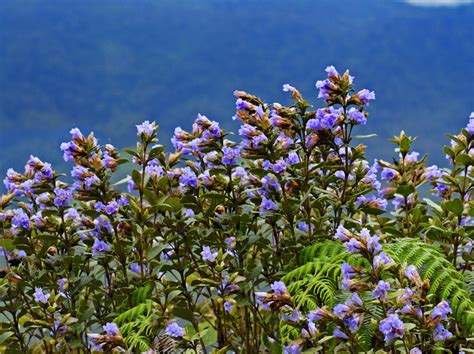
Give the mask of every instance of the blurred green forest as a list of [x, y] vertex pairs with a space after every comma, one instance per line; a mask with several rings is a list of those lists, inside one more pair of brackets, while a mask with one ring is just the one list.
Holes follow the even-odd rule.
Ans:
[[318, 104], [314, 82], [325, 75], [324, 68], [332, 63], [341, 71], [349, 67], [359, 89], [365, 87], [376, 91], [377, 99], [370, 107], [369, 125], [360, 132], [379, 134], [368, 142], [370, 157], [389, 157], [393, 147], [386, 141], [402, 129], [419, 137], [415, 146], [419, 151], [430, 153], [430, 163], [443, 163], [442, 144], [449, 142], [443, 133], [456, 132], [467, 123], [467, 118], [474, 109], [474, 5], [454, 7], [416, 7], [396, 0], [319, 1], [219, 0], [170, 1], [130, 0], [48, 0], [1, 0], [0, 6], [0, 174], [11, 166], [20, 169], [30, 153], [64, 168], [58, 144], [69, 139], [68, 130], [76, 125], [85, 133], [94, 129], [101, 143], [112, 143], [120, 149], [134, 143], [135, 125], [146, 119], [155, 120], [160, 124], [160, 136], [164, 144], [170, 146], [169, 140], [175, 126], [189, 127], [198, 112], [220, 122], [225, 128], [236, 129], [236, 123], [231, 120], [234, 110], [233, 89], [242, 89], [260, 96], [269, 102], [290, 103], [289, 96], [281, 91], [282, 84], [289, 83], [300, 88], [307, 99]]

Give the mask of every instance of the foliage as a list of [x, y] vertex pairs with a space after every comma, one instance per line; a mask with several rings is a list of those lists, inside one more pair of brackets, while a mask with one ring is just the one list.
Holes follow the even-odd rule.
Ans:
[[[7, 192], [0, 200], [1, 247], [5, 263], [0, 284], [1, 340], [11, 350], [54, 352], [128, 351], [135, 352], [170, 349], [185, 352], [278, 352], [297, 353], [307, 349], [363, 351], [372, 348], [394, 351], [456, 349], [467, 347], [474, 322], [472, 314], [472, 214], [474, 117], [445, 150], [452, 165], [449, 170], [426, 165], [426, 159], [410, 149], [414, 139], [403, 133], [393, 139], [398, 157], [389, 162], [378, 160], [371, 164], [365, 160], [365, 145], [355, 143], [354, 130], [368, 121], [367, 105], [375, 99], [375, 93], [365, 89], [356, 91], [349, 71], [340, 75], [333, 66], [326, 68], [328, 76], [315, 84], [326, 106], [314, 110], [295, 87], [285, 84], [282, 89], [292, 95], [293, 105], [269, 104], [248, 93], [236, 90], [236, 120], [241, 122], [238, 141], [218, 124], [199, 113], [190, 132], [177, 127], [172, 140], [175, 151], [167, 153], [156, 137], [158, 126], [148, 120], [137, 126], [137, 148], [123, 150], [131, 159], [122, 158], [111, 144], [100, 146], [92, 133], [86, 136], [77, 128], [71, 129], [72, 140], [61, 145], [65, 161], [73, 163], [72, 181], [32, 155], [23, 174], [10, 169], [4, 181]], [[126, 179], [113, 183], [119, 165], [133, 165]], [[431, 184], [436, 198], [429, 200], [426, 185]]]

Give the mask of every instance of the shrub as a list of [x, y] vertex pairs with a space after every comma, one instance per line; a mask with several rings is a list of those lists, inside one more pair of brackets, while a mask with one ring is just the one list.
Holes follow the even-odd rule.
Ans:
[[[123, 159], [112, 145], [100, 146], [92, 133], [86, 136], [77, 128], [71, 129], [72, 140], [61, 145], [65, 160], [74, 164], [70, 180], [33, 155], [27, 162], [24, 173], [8, 170], [4, 183], [8, 192], [0, 200], [1, 245], [4, 259], [1, 283], [1, 342], [10, 350], [54, 352], [129, 351], [249, 352], [256, 353], [264, 351], [292, 353], [345, 350], [354, 352], [378, 349], [416, 352], [468, 347], [474, 324], [472, 297], [472, 216], [474, 116], [458, 136], [451, 136], [451, 146], [444, 149], [451, 167], [426, 166], [426, 159], [410, 149], [414, 139], [403, 133], [393, 139], [397, 156], [391, 163], [377, 159], [372, 165], [365, 159], [365, 145], [353, 143], [366, 137], [352, 134], [369, 119], [366, 108], [376, 95], [365, 89], [355, 92], [349, 71], [339, 74], [334, 67], [327, 67], [327, 79], [315, 83], [326, 106], [314, 110], [297, 89], [287, 84], [282, 88], [291, 94], [293, 105], [269, 104], [246, 92], [236, 91], [236, 120], [240, 121], [239, 140], [203, 115], [198, 115], [190, 132], [177, 127], [172, 140], [174, 151], [169, 154], [156, 138], [157, 124], [147, 121], [137, 126], [137, 149], [123, 149], [130, 159]], [[113, 184], [119, 165], [130, 171], [128, 177]], [[428, 184], [436, 196], [429, 200]]]

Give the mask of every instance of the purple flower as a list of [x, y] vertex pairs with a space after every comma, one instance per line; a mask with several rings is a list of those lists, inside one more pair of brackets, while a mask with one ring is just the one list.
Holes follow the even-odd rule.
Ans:
[[240, 155], [240, 149], [237, 147], [233, 148], [226, 146], [225, 145], [222, 149], [223, 156], [222, 159], [222, 163], [225, 165], [236, 165], [237, 163], [237, 159]]
[[287, 289], [283, 281], [275, 281], [272, 285], [271, 283], [271, 288], [274, 292], [274, 293], [278, 295], [282, 295], [286, 293], [288, 293]]
[[430, 181], [434, 179], [437, 179], [442, 176], [442, 172], [436, 165], [432, 165], [434, 166], [427, 167], [424, 174], [425, 178]]
[[377, 267], [394, 263], [393, 259], [385, 254], [384, 252], [381, 252], [375, 256], [373, 260], [373, 268], [377, 268]]
[[387, 298], [387, 290], [391, 289], [390, 288], [390, 283], [386, 282], [387, 281], [380, 280], [375, 288], [372, 292], [373, 296], [378, 299], [382, 301], [385, 301]]
[[212, 252], [209, 246], [204, 246], [203, 249], [202, 253], [201, 251], [202, 259], [205, 261], [214, 262], [218, 255], [218, 251]]
[[406, 269], [405, 270], [404, 275], [410, 280], [414, 282], [421, 278], [420, 277], [416, 268], [414, 265], [408, 265]]
[[94, 238], [94, 243], [92, 247], [92, 255], [95, 256], [103, 252], [109, 252], [111, 249], [109, 245], [103, 241], [100, 240], [96, 238], [95, 240]]
[[71, 191], [67, 189], [55, 188], [54, 193], [55, 193], [54, 204], [58, 207], [67, 207], [69, 204], [69, 200], [73, 198]]
[[30, 228], [30, 220], [27, 214], [21, 209], [16, 209], [11, 221], [13, 227], [16, 228], [20, 228], [29, 230]]
[[309, 312], [308, 315], [308, 320], [311, 321], [318, 321], [325, 317], [326, 311], [320, 308], [318, 308], [314, 310]]
[[282, 313], [282, 320], [285, 322], [291, 321], [292, 322], [297, 322], [301, 320], [301, 312], [297, 311], [292, 311], [289, 315], [285, 313]]
[[453, 336], [453, 334], [440, 323], [438, 323], [435, 328], [433, 332], [433, 336], [435, 341], [444, 341], [449, 338]]
[[352, 107], [348, 112], [348, 117], [349, 121], [355, 124], [360, 125], [364, 125], [367, 123], [367, 119], [364, 113]]
[[119, 206], [117, 202], [116, 201], [112, 201], [105, 206], [104, 210], [106, 214], [111, 215], [115, 213], [119, 210]]
[[391, 181], [395, 179], [399, 174], [398, 172], [390, 168], [383, 168], [381, 174], [381, 176], [382, 180], [386, 180]]
[[358, 329], [363, 318], [361, 316], [355, 315], [351, 315], [343, 320], [344, 325], [348, 327], [351, 332], [352, 333], [353, 333]]
[[341, 267], [341, 271], [343, 275], [342, 283], [345, 289], [346, 287], [346, 290], [349, 286], [349, 280], [351, 280], [356, 277], [357, 273], [352, 266], [351, 267], [348, 263], [344, 262]]
[[85, 177], [84, 183], [86, 191], [87, 190], [91, 190], [92, 188], [92, 184], [96, 184], [100, 182], [100, 180], [95, 174], [86, 178]]
[[344, 245], [350, 253], [356, 253], [360, 251], [361, 243], [354, 238], [351, 238], [349, 241], [344, 243]]
[[310, 228], [310, 227], [307, 222], [301, 221], [297, 224], [297, 228], [302, 231], [305, 232], [309, 232]]
[[112, 337], [120, 334], [120, 331], [118, 327], [115, 323], [111, 322], [108, 322], [110, 323], [106, 323], [103, 327], [104, 332], [105, 331], [107, 336], [111, 336]]
[[468, 123], [466, 129], [470, 135], [474, 135], [474, 112], [472, 112], [469, 118], [470, 118]]
[[450, 187], [448, 185], [441, 183], [436, 183], [438, 184], [434, 187], [437, 196], [441, 196], [450, 190]]
[[452, 311], [448, 303], [448, 302], [444, 300], [437, 305], [436, 305], [432, 312], [431, 316], [433, 320], [440, 318], [443, 320], [447, 320], [447, 315], [452, 313]]
[[352, 297], [347, 299], [345, 303], [347, 305], [353, 307], [360, 307], [364, 304], [363, 303], [361, 299], [357, 293], [353, 293]]
[[351, 310], [349, 306], [345, 304], [339, 304], [335, 306], [333, 310], [334, 315], [341, 319], [342, 319], [348, 315], [350, 311]]
[[297, 153], [295, 152], [291, 152], [290, 154], [289, 152], [287, 159], [286, 157], [286, 162], [289, 164], [294, 164], [299, 163], [299, 157]]
[[316, 83], [316, 87], [319, 91], [318, 98], [322, 98], [326, 100], [330, 98], [330, 95], [334, 89], [334, 87], [332, 83], [329, 79], [324, 79], [326, 80], [318, 80]]
[[278, 160], [273, 164], [272, 168], [273, 170], [276, 174], [280, 174], [286, 171], [287, 163], [283, 160]]
[[142, 134], [145, 138], [149, 138], [153, 136], [155, 132], [157, 127], [155, 123], [155, 122], [150, 123], [148, 120], [139, 125], [136, 125], [137, 130], [137, 134], [138, 136], [142, 136]]
[[409, 353], [410, 354], [423, 354], [421, 350], [419, 348], [415, 347], [416, 348], [412, 348]]
[[231, 312], [234, 305], [233, 302], [229, 301], [227, 301], [223, 304], [225, 311], [230, 312]]
[[260, 213], [266, 213], [266, 212], [278, 210], [278, 208], [276, 204], [271, 200], [266, 198], [267, 197], [263, 197], [260, 206], [259, 211], [260, 209]]
[[366, 89], [362, 89], [356, 94], [364, 105], [369, 103], [370, 101], [375, 100], [375, 95], [374, 91], [370, 91]]
[[63, 152], [63, 157], [66, 162], [74, 162], [74, 159], [78, 154], [79, 147], [77, 145], [74, 141], [69, 141], [71, 142], [65, 142], [60, 145], [61, 152], [62, 150]]
[[193, 170], [192, 171], [190, 167], [186, 167], [182, 169], [182, 174], [179, 179], [180, 183], [185, 186], [188, 187], [192, 187], [196, 188], [198, 185], [198, 180], [196, 175]]
[[174, 338], [181, 338], [186, 334], [184, 328], [180, 327], [176, 322], [172, 322], [167, 326], [164, 333]]
[[140, 273], [141, 271], [140, 263], [139, 265], [137, 262], [132, 262], [130, 266], [130, 270], [135, 273]]
[[334, 175], [338, 178], [341, 179], [345, 179], [345, 172], [340, 170], [336, 171]]
[[402, 292], [401, 294], [397, 296], [397, 300], [398, 299], [403, 302], [407, 302], [411, 300], [411, 296], [413, 295], [413, 291], [409, 288], [408, 287], [400, 290], [402, 290]]
[[384, 338], [385, 342], [389, 341], [395, 338], [403, 338], [404, 334], [404, 325], [403, 323], [396, 314], [390, 314], [388, 317], [380, 321], [379, 330], [384, 334]]
[[34, 298], [36, 302], [45, 303], [47, 303], [49, 298], [50, 298], [51, 294], [47, 292], [43, 291], [44, 290], [40, 287], [35, 287]]
[[333, 336], [337, 338], [344, 339], [348, 339], [348, 336], [342, 331], [341, 330], [339, 327], [336, 327], [333, 333]]
[[327, 66], [325, 70], [328, 75], [329, 78], [336, 78], [340, 75], [339, 74], [333, 65], [329, 65], [331, 66]]
[[64, 215], [65, 220], [77, 220], [81, 217], [80, 216], [78, 212], [75, 208], [68, 208]]
[[297, 92], [296, 88], [288, 84], [284, 84], [283, 87], [283, 91], [285, 92], [289, 92], [294, 93], [292, 92]]
[[302, 350], [299, 343], [291, 343], [290, 345], [286, 346], [284, 346], [284, 354], [301, 354]]
[[[382, 247], [379, 242], [379, 237], [375, 236], [370, 236], [366, 238], [367, 246], [368, 251], [372, 252], [375, 254], [381, 251], [382, 249]], [[361, 230], [364, 231], [364, 230], [365, 229]]]
[[335, 238], [338, 239], [339, 239], [344, 242], [348, 240], [352, 235], [346, 228], [341, 225], [340, 224], [336, 230]]
[[413, 163], [417, 162], [417, 161], [419, 154], [418, 152], [412, 152], [408, 154], [407, 154], [405, 158], [405, 161], [409, 163]]

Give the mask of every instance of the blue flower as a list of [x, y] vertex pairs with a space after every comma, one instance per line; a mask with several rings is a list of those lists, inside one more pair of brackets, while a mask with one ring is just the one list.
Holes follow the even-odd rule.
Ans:
[[35, 301], [42, 303], [47, 303], [49, 298], [50, 298], [51, 294], [47, 292], [43, 291], [43, 289], [39, 287], [35, 287], [34, 297]]
[[349, 121], [358, 125], [364, 125], [367, 123], [367, 119], [365, 114], [362, 112], [353, 107], [349, 109], [348, 113], [348, 117]]
[[204, 246], [203, 249], [202, 253], [201, 251], [202, 259], [205, 261], [214, 262], [218, 255], [218, 251], [212, 252], [209, 246]]
[[363, 105], [368, 104], [370, 101], [375, 100], [375, 95], [374, 91], [370, 91], [366, 89], [361, 89], [356, 95], [360, 100]]
[[103, 241], [100, 240], [96, 238], [95, 240], [94, 238], [94, 243], [92, 247], [92, 255], [95, 256], [103, 252], [109, 252], [111, 249], [109, 245]]
[[67, 207], [69, 204], [69, 200], [73, 198], [72, 192], [70, 190], [66, 189], [59, 188], [55, 188], [54, 193], [55, 193], [54, 204], [58, 207]]
[[283, 321], [286, 322], [290, 321], [293, 322], [297, 322], [301, 320], [301, 312], [299, 311], [291, 311], [290, 314], [288, 314], [284, 312], [281, 314], [282, 318]]
[[352, 235], [346, 228], [341, 225], [340, 224], [336, 230], [335, 237], [337, 239], [339, 239], [344, 242], [348, 240]]
[[276, 281], [270, 286], [274, 293], [278, 295], [282, 295], [288, 293], [287, 289], [283, 281]]
[[103, 327], [104, 332], [105, 331], [107, 336], [111, 336], [112, 337], [120, 334], [120, 331], [118, 327], [115, 323], [111, 322], [108, 322], [110, 323], [106, 323]]
[[379, 330], [384, 334], [384, 338], [385, 342], [389, 341], [396, 338], [403, 338], [405, 332], [403, 323], [396, 314], [390, 314], [388, 317], [380, 321]]
[[437, 305], [436, 305], [432, 312], [431, 316], [433, 320], [440, 318], [443, 320], [447, 320], [447, 315], [452, 313], [452, 311], [448, 303], [448, 302], [444, 300]]
[[222, 163], [225, 165], [236, 165], [237, 163], [237, 159], [240, 155], [240, 150], [238, 147], [234, 148], [226, 146], [225, 145], [222, 149], [223, 156], [222, 159]]
[[185, 335], [185, 331], [184, 328], [180, 327], [176, 322], [171, 322], [166, 328], [164, 332], [166, 334], [174, 338], [181, 338]]
[[344, 332], [343, 333], [339, 327], [336, 327], [333, 333], [333, 336], [337, 338], [344, 339], [348, 339], [348, 337]]
[[414, 265], [408, 265], [404, 272], [404, 274], [407, 278], [413, 282], [418, 282], [420, 279], [417, 269]]
[[387, 290], [391, 289], [390, 288], [390, 283], [386, 282], [387, 281], [380, 280], [377, 285], [375, 289], [372, 292], [373, 296], [378, 299], [382, 301], [385, 301], [387, 298]]
[[15, 209], [14, 212], [15, 212], [13, 217], [11, 221], [14, 228], [20, 228], [29, 230], [31, 226], [30, 225], [30, 220], [28, 215], [21, 209]]
[[194, 171], [189, 167], [185, 167], [182, 169], [182, 173], [179, 179], [180, 183], [184, 186], [188, 187], [192, 187], [196, 188], [198, 185], [198, 180], [196, 175]]
[[382, 180], [386, 180], [391, 181], [398, 177], [399, 175], [399, 173], [393, 169], [384, 167], [382, 170], [381, 175]]
[[348, 305], [344, 304], [338, 304], [334, 307], [333, 311], [334, 315], [341, 319], [342, 319], [348, 315], [351, 310], [351, 309]]
[[260, 206], [260, 213], [266, 213], [266, 212], [278, 210], [278, 206], [271, 200], [266, 198], [267, 197], [263, 197]]
[[301, 345], [297, 343], [293, 343], [287, 346], [284, 346], [284, 354], [301, 354], [302, 350], [300, 346]]
[[381, 266], [390, 264], [394, 263], [393, 259], [385, 254], [384, 252], [381, 252], [375, 256], [373, 260], [373, 268], [376, 268]]
[[438, 323], [435, 328], [433, 332], [433, 336], [435, 341], [444, 341], [449, 338], [453, 336], [453, 334], [440, 323]]
[[350, 253], [355, 253], [359, 252], [362, 245], [361, 244], [361, 243], [354, 238], [351, 238], [349, 241], [344, 243], [344, 245]]
[[471, 135], [474, 135], [474, 112], [472, 112], [469, 118], [470, 118], [466, 128], [467, 132]]
[[234, 305], [233, 302], [229, 301], [227, 301], [223, 304], [225, 311], [230, 312], [231, 312]]
[[139, 125], [136, 125], [137, 131], [137, 135], [140, 136], [144, 136], [145, 138], [149, 138], [153, 136], [155, 134], [157, 127], [155, 123], [155, 122], [150, 123], [148, 120]]

